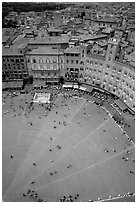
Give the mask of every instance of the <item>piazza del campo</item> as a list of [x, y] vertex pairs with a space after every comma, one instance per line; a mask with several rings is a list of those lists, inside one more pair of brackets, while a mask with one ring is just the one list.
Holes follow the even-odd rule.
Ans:
[[135, 2], [73, 2], [2, 2], [2, 202], [135, 202]]

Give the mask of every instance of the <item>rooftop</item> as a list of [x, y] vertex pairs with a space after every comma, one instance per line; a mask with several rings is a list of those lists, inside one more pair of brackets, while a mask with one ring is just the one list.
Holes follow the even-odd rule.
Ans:
[[6, 43], [10, 37], [11, 36], [7, 36], [3, 35], [2, 38], [2, 43]]
[[117, 19], [115, 18], [100, 18], [95, 20], [98, 22], [105, 22], [108, 23], [106, 22], [111, 23], [117, 23]]
[[62, 29], [58, 29], [53, 27], [51, 27], [47, 28], [47, 31], [50, 32], [62, 32]]
[[101, 31], [104, 33], [110, 33], [115, 30], [111, 28], [106, 28]]
[[18, 48], [17, 46], [11, 47], [6, 47], [2, 46], [2, 56], [9, 56], [18, 55], [23, 56], [23, 54], [19, 53]]
[[97, 40], [95, 39], [106, 38], [108, 37], [108, 35], [102, 34], [99, 35], [81, 35], [80, 38], [82, 41]]
[[79, 47], [75, 47], [71, 48], [67, 48], [64, 52], [65, 53], [71, 53], [80, 54], [80, 50]]
[[51, 47], [40, 47], [37, 49], [35, 49], [31, 51], [27, 52], [27, 54], [32, 55], [55, 55], [64, 54], [62, 52], [56, 49], [52, 49]]
[[42, 37], [38, 36], [37, 38], [33, 39], [32, 38], [29, 42], [29, 44], [55, 44], [68, 43], [69, 41], [69, 40], [63, 37], [50, 37], [46, 36]]

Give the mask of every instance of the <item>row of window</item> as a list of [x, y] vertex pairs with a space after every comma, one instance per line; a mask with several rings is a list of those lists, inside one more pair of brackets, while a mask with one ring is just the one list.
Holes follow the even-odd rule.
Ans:
[[[80, 67], [80, 71], [85, 71], [83, 70], [96, 73], [96, 71], [99, 75], [100, 74], [103, 72], [100, 70], [92, 69], [88, 67], [85, 67], [85, 69], [82, 67]], [[116, 81], [120, 81], [120, 75], [118, 76], [116, 76], [112, 74], [111, 77], [113, 80], [115, 77]], [[110, 74], [107, 72], [105, 72], [105, 76], [108, 76]], [[119, 75], [121, 72], [121, 70], [119, 70], [118, 73]], [[122, 80], [123, 83], [126, 81]], [[69, 68], [66, 69], [69, 70]]]
[[3, 58], [3, 62], [6, 63], [24, 63], [25, 61], [26, 60], [22, 58], [20, 59], [7, 58]]
[[80, 54], [72, 53], [66, 53], [65, 56], [78, 57], [79, 55]]
[[[122, 91], [124, 95], [125, 93], [128, 97], [129, 95], [132, 100], [134, 97], [134, 95], [133, 94], [129, 94], [131, 93], [126, 89], [124, 87], [124, 89], [121, 87], [116, 86], [118, 85], [116, 84], [111, 83], [113, 82], [109, 82], [108, 86], [110, 87], [114, 87], [112, 88], [116, 90], [118, 88], [120, 92], [121, 91]], [[93, 76], [92, 78], [92, 76], [84, 75], [84, 78], [87, 80], [91, 80], [96, 81], [94, 80], [99, 81], [101, 80], [101, 78]], [[68, 78], [70, 75], [68, 72], [65, 76]], [[104, 85], [108, 82], [104, 79], [103, 82]], [[83, 75], [81, 74], [78, 76], [81, 78], [83, 78]]]
[[87, 65], [88, 64], [97, 66], [98, 65], [101, 67], [104, 65], [100, 62], [90, 60], [86, 60]]
[[24, 75], [24, 73], [18, 74], [14, 73], [10, 74], [12, 73], [7, 73], [2, 76], [6, 75], [4, 76], [8, 77], [14, 77], [12, 78], [16, 77], [20, 78], [22, 76], [27, 77], [25, 76], [29, 76], [25, 73]]
[[13, 73], [21, 74], [28, 73], [25, 71], [3, 71], [2, 74], [9, 74], [7, 73], [15, 74]]
[[134, 81], [135, 77], [129, 72], [128, 74], [128, 71], [125, 70], [124, 72], [124, 76], [129, 78], [130, 79]]
[[45, 66], [41, 65], [40, 66], [34, 65], [33, 64], [33, 69], [36, 70], [57, 70], [58, 69], [57, 65], [50, 66], [50, 65]]
[[75, 63], [78, 64], [78, 60], [73, 61], [75, 60], [66, 60], [66, 63], [71, 63], [71, 64]]
[[47, 77], [57, 77], [57, 73], [52, 74], [48, 73], [47, 74], [43, 73], [34, 73], [33, 76], [36, 77], [42, 77], [40, 76]]
[[25, 66], [25, 64], [21, 62], [19, 63], [11, 63], [13, 64], [9, 63], [2, 63], [2, 65], [6, 67], [19, 66]]
[[[36, 60], [38, 59], [33, 58], [32, 60], [28, 58], [27, 61], [29, 63], [40, 63], [44, 64], [57, 63], [57, 59], [56, 58], [52, 60], [47, 58], [48, 59], [43, 60], [43, 59]], [[61, 58], [60, 63], [63, 63], [63, 61]]]
[[100, 26], [105, 26], [106, 28], [106, 25], [110, 27], [112, 27], [112, 24], [99, 23], [97, 24]]
[[117, 69], [114, 65], [112, 71], [114, 72], [118, 71], [116, 72], [120, 73], [122, 72], [122, 69]]
[[10, 66], [3, 66], [3, 69], [6, 70], [25, 70], [26, 68], [25, 69], [24, 65], [20, 66], [12, 66], [8, 65]]

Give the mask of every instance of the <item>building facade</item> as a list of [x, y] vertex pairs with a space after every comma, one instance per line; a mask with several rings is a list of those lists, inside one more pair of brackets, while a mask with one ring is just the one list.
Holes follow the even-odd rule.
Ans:
[[22, 79], [28, 77], [28, 71], [25, 56], [22, 52], [22, 54], [18, 51], [20, 50], [11, 49], [7, 47], [8, 48], [3, 47], [2, 54], [2, 80], [7, 80], [18, 79]]
[[[89, 46], [85, 44], [78, 46], [77, 49], [75, 47], [75, 51], [77, 55], [77, 58], [76, 57], [73, 52], [74, 52], [74, 48], [68, 49], [67, 48], [64, 54], [64, 60], [65, 64], [64, 67], [65, 75], [64, 73], [65, 80], [84, 82], [91, 85], [100, 87], [116, 95], [124, 101], [131, 109], [135, 110], [135, 68], [132, 66], [128, 64], [121, 63], [115, 60], [116, 53], [119, 46], [119, 41], [114, 39], [110, 39], [108, 42], [107, 48], [104, 48], [105, 51], [103, 55], [102, 55], [92, 52], [95, 47], [93, 45], [90, 50], [89, 52]], [[76, 62], [77, 59], [77, 63]]]
[[78, 47], [73, 47], [71, 48], [67, 48], [64, 52], [64, 75], [66, 80], [73, 81], [78, 81], [79, 79], [80, 67], [79, 69], [80, 63], [80, 48]]
[[63, 53], [58, 50], [54, 50], [51, 48], [40, 47], [37, 49], [33, 49], [35, 50], [26, 53], [27, 66], [28, 68], [29, 75], [33, 76], [34, 79], [44, 80], [46, 82], [58, 82], [59, 78], [62, 74], [62, 70], [64, 69], [64, 58]]

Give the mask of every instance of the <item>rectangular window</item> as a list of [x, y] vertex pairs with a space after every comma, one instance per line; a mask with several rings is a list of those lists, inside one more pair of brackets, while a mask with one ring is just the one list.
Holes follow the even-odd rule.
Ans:
[[74, 71], [74, 68], [70, 68], [70, 71]]
[[112, 54], [112, 50], [110, 50], [110, 54]]
[[111, 61], [111, 57], [109, 56], [108, 60]]
[[124, 75], [127, 76], [127, 71], [126, 72], [125, 70]]
[[89, 64], [89, 60], [86, 60], [86, 63]]
[[111, 66], [107, 64], [107, 69], [111, 68], [109, 67]]
[[85, 71], [88, 71], [88, 67], [85, 67]]
[[80, 71], [83, 71], [83, 68], [81, 66]]
[[30, 63], [30, 59], [28, 58], [27, 57], [27, 62]]

